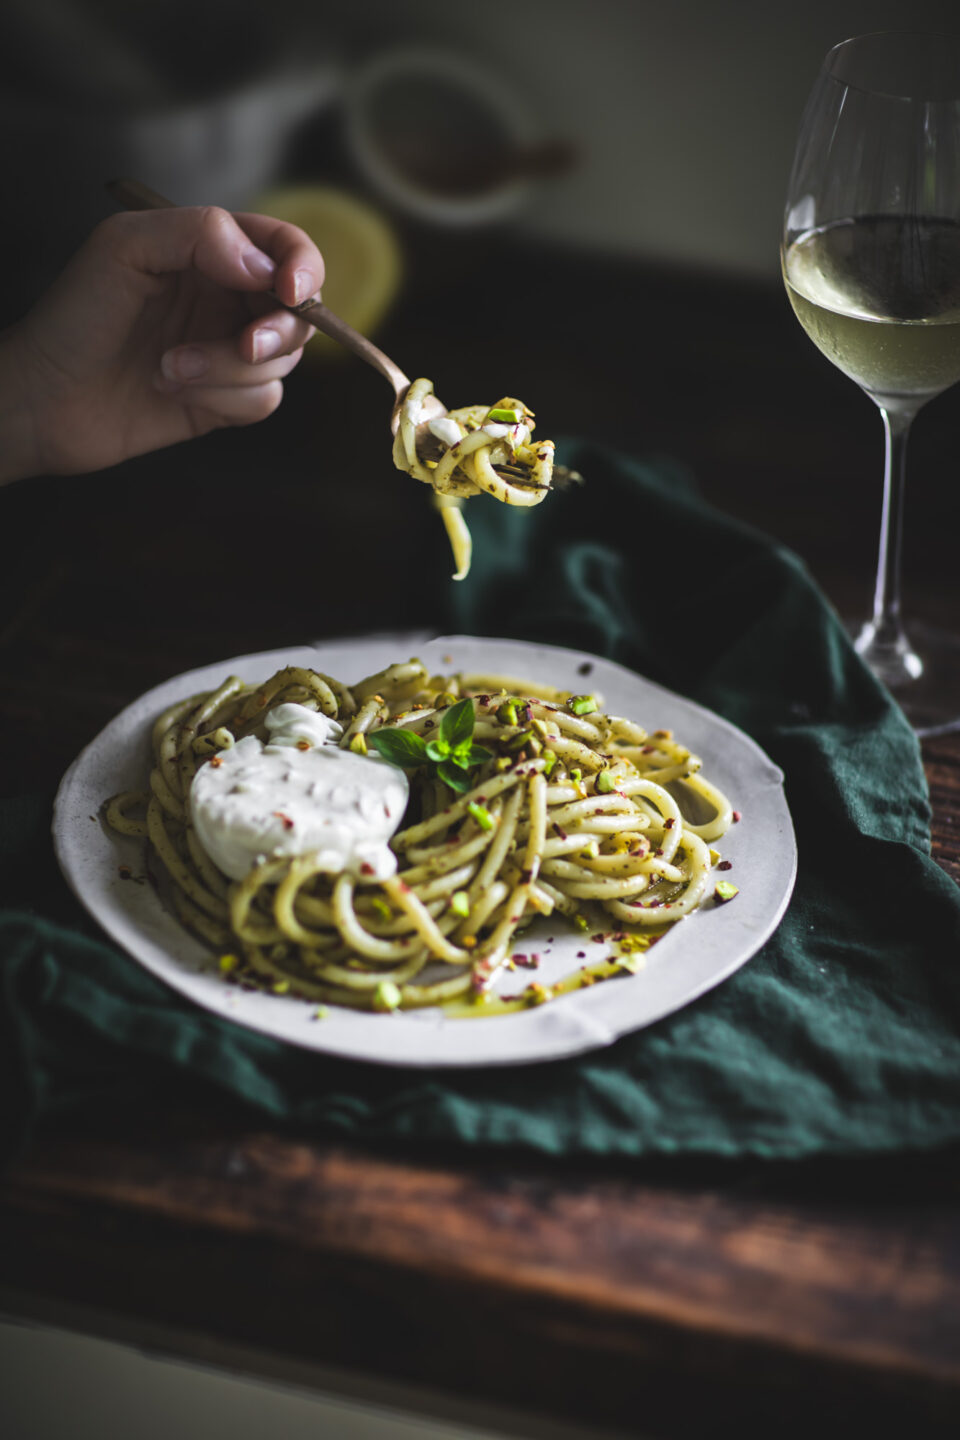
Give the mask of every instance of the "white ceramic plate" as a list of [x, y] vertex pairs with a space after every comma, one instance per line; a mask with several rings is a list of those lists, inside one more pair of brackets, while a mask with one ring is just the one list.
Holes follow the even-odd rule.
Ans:
[[[574, 651], [510, 640], [406, 635], [352, 640], [233, 658], [174, 678], [144, 695], [117, 716], [81, 754], [62, 780], [54, 811], [54, 840], [59, 863], [75, 894], [109, 935], [138, 962], [196, 1003], [223, 1017], [299, 1046], [361, 1060], [410, 1066], [504, 1065], [552, 1059], [598, 1047], [677, 1010], [727, 978], [752, 956], [777, 927], [789, 900], [796, 873], [796, 847], [780, 771], [751, 739], [725, 720], [613, 663]], [[669, 728], [704, 760], [704, 773], [728, 795], [743, 817], [719, 843], [740, 893], [733, 902], [717, 907], [712, 901], [676, 926], [650, 951], [643, 971], [581, 990], [546, 1005], [495, 1018], [452, 1020], [435, 1009], [379, 1015], [330, 1007], [328, 1019], [314, 1020], [315, 1003], [242, 990], [225, 983], [206, 949], [183, 929], [150, 884], [120, 878], [121, 864], [142, 875], [145, 843], [116, 836], [100, 820], [101, 803], [119, 790], [143, 788], [150, 764], [150, 731], [157, 714], [181, 697], [216, 687], [231, 672], [257, 683], [285, 664], [306, 664], [351, 683], [415, 652], [434, 672], [463, 670], [523, 677], [578, 691], [598, 691], [608, 712], [632, 717], [648, 729]], [[549, 984], [583, 964], [576, 952], [587, 951], [590, 962], [605, 958], [609, 947], [569, 931], [562, 918], [537, 919], [517, 947], [543, 956], [536, 980]], [[516, 990], [534, 976], [527, 971], [507, 975], [501, 989]]]

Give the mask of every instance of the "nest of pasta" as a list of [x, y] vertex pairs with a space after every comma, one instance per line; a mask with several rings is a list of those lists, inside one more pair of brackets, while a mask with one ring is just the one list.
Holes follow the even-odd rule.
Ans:
[[418, 446], [417, 431], [425, 398], [433, 393], [433, 383], [424, 378], [413, 381], [400, 407], [392, 457], [397, 468], [430, 485], [445, 525], [456, 563], [455, 579], [464, 579], [470, 568], [472, 542], [461, 510], [464, 500], [484, 493], [507, 505], [530, 507], [542, 503], [551, 488], [554, 466], [554, 441], [533, 439], [534, 413], [520, 400], [504, 396], [492, 406], [474, 405], [455, 409], [429, 424], [430, 440]]
[[[258, 687], [231, 676], [218, 690], [182, 701], [158, 717], [153, 729], [154, 764], [148, 792], [119, 795], [108, 803], [107, 819], [122, 834], [145, 836], [168, 877], [171, 901], [184, 924], [214, 950], [225, 973], [244, 984], [353, 1007], [389, 1010], [484, 998], [510, 959], [517, 934], [538, 916], [561, 916], [578, 930], [612, 932], [638, 947], [703, 904], [712, 892], [711, 868], [720, 857], [710, 848], [732, 821], [730, 802], [701, 774], [701, 761], [667, 731], [648, 732], [636, 721], [603, 713], [598, 698], [497, 676], [462, 674], [433, 677], [417, 660], [392, 666], [352, 687], [312, 670], [289, 666]], [[240, 882], [223, 875], [201, 848], [190, 820], [189, 789], [198, 767], [246, 734], [264, 735], [263, 721], [270, 708], [289, 701], [319, 710], [344, 726], [340, 744], [354, 751], [409, 752], [410, 804], [392, 843], [398, 872], [384, 880], [319, 870], [316, 855], [266, 856]], [[692, 803], [677, 801], [678, 786]]]

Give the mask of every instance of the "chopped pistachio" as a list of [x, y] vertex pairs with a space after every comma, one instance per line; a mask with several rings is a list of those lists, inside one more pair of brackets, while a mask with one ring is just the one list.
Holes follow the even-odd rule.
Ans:
[[371, 902], [372, 908], [379, 918], [387, 922], [393, 918], [393, 913], [388, 903], [381, 896], [374, 896]]
[[590, 695], [580, 695], [578, 696], [572, 696], [569, 702], [569, 707], [572, 713], [580, 716], [597, 711], [597, 703], [594, 697]]
[[583, 932], [589, 931], [590, 927], [589, 921], [587, 917], [580, 913], [576, 913], [572, 918], [572, 922], [575, 928]]
[[535, 738], [532, 728], [527, 728], [513, 736], [507, 741], [507, 746], [511, 751], [525, 748], [531, 745]]
[[610, 771], [605, 769], [596, 776], [595, 787], [596, 792], [603, 794], [611, 793], [615, 788], [615, 783]]
[[329, 1012], [328, 1007], [321, 1005], [314, 1010], [312, 1018], [316, 1020], [323, 1020], [328, 1018]]
[[631, 954], [639, 951], [646, 950], [649, 946], [649, 937], [645, 935], [625, 935], [617, 943], [622, 954]]
[[383, 981], [378, 984], [373, 993], [373, 1009], [378, 1012], [384, 1013], [396, 1010], [401, 1005], [401, 993], [399, 989], [393, 982]]
[[712, 847], [709, 847], [709, 858], [711, 866], [716, 866], [719, 862], [721, 858], [721, 853]]
[[542, 758], [545, 762], [543, 772], [548, 778], [557, 761], [557, 756], [553, 749], [543, 749]]
[[357, 732], [351, 739], [349, 746], [350, 751], [355, 754], [364, 755], [368, 754], [368, 747], [364, 736], [361, 732]]
[[239, 963], [238, 957], [234, 954], [224, 954], [219, 957], [219, 967], [222, 972], [228, 973], [236, 968]]
[[569, 771], [570, 781], [575, 785], [580, 785], [582, 778], [582, 771], [578, 768], [574, 768]]
[[493, 818], [488, 810], [482, 805], [477, 802], [470, 802], [467, 808], [469, 813], [484, 832], [493, 829]]
[[512, 700], [509, 700], [500, 705], [496, 713], [498, 721], [503, 725], [515, 726], [518, 722], [518, 718], [516, 702]]
[[287, 980], [278, 980], [273, 983], [272, 988], [273, 992], [279, 995], [286, 994], [290, 988], [290, 982]]
[[514, 424], [520, 421], [522, 417], [521, 412], [512, 408], [493, 407], [488, 412], [486, 417], [487, 421]]
[[724, 881], [719, 881], [715, 887], [715, 898], [718, 903], [724, 903], [735, 897], [739, 892], [739, 888], [730, 882]]
[[470, 912], [469, 898], [466, 891], [461, 890], [455, 892], [451, 897], [449, 908], [455, 914], [466, 919]]

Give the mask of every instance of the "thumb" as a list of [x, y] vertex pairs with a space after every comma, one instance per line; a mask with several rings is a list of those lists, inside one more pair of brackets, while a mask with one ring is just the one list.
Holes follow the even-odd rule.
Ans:
[[172, 207], [167, 209], [119, 213], [100, 223], [90, 240], [97, 258], [109, 266], [119, 266], [146, 278], [195, 268], [201, 274], [229, 290], [255, 292], [268, 290], [278, 269], [273, 259], [251, 241], [229, 212], [219, 207]]

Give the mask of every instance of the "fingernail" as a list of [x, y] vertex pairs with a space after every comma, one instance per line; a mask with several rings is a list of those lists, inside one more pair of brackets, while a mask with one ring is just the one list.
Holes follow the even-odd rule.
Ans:
[[267, 328], [254, 331], [252, 351], [254, 363], [259, 363], [276, 355], [283, 349], [282, 337], [275, 330]]
[[295, 273], [295, 302], [300, 303], [312, 296], [316, 289], [315, 277], [311, 271], [302, 268]]
[[164, 353], [161, 362], [161, 369], [166, 378], [177, 381], [197, 379], [209, 370], [209, 359], [201, 349], [194, 347], [183, 347]]
[[255, 248], [250, 248], [242, 254], [241, 258], [245, 268], [252, 277], [258, 280], [271, 279], [275, 273], [276, 269], [275, 262], [261, 251]]

